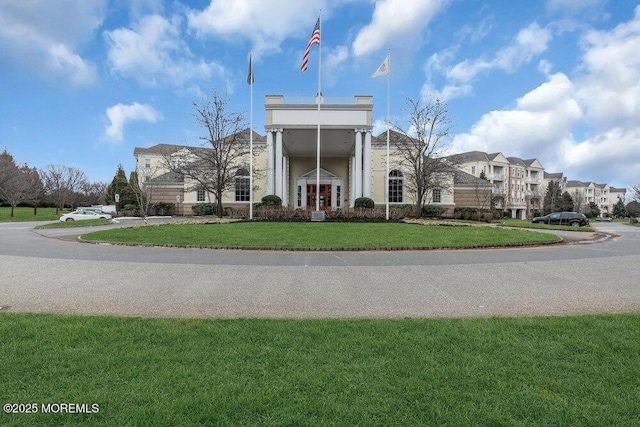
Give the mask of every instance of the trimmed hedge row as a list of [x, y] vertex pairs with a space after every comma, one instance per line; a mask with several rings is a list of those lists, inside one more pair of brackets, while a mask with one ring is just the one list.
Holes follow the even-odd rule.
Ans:
[[454, 210], [454, 218], [457, 219], [467, 220], [480, 221], [490, 222], [494, 217], [493, 213], [487, 210], [471, 207], [455, 207]]

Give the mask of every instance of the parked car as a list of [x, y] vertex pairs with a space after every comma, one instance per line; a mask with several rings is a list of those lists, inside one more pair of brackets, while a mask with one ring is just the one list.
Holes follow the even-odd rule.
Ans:
[[105, 213], [103, 212], [101, 207], [80, 207], [76, 210], [89, 211], [99, 214]]
[[602, 221], [611, 222], [612, 220], [612, 218], [610, 217], [598, 217], [597, 216], [596, 221]]
[[83, 220], [98, 219], [110, 219], [112, 218], [110, 214], [100, 213], [88, 210], [78, 209], [78, 210], [62, 215], [59, 220], [64, 222], [65, 221]]
[[575, 212], [556, 212], [540, 217], [536, 217], [532, 219], [532, 223], [541, 223], [555, 225], [585, 226], [589, 225], [589, 220], [584, 214]]

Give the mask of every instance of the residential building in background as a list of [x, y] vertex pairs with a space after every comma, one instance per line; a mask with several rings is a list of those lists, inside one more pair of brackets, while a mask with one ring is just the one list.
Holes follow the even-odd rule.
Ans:
[[484, 177], [493, 185], [492, 189], [494, 200], [494, 208], [506, 212], [513, 218], [525, 219], [533, 216], [535, 212], [541, 209], [544, 196], [543, 188], [544, 168], [537, 158], [525, 160], [515, 157], [507, 157], [502, 153], [489, 153], [478, 151], [473, 151], [450, 156], [457, 167], [465, 172], [477, 177]]

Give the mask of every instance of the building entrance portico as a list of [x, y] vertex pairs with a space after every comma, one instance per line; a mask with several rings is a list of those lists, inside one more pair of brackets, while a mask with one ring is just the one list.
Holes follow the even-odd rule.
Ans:
[[[357, 197], [372, 197], [373, 172], [371, 110], [371, 97], [356, 96], [353, 103], [344, 103], [344, 99], [330, 103], [322, 103], [319, 111], [317, 104], [286, 103], [283, 95], [268, 95], [266, 106], [267, 117], [266, 126], [266, 192], [281, 197], [283, 205], [296, 208], [315, 209], [317, 199], [321, 209], [337, 209], [353, 205]], [[317, 155], [318, 138], [320, 147], [320, 159]], [[318, 177], [318, 164], [320, 173]]]
[[320, 184], [318, 190], [317, 179], [317, 174], [315, 169], [308, 172], [296, 179], [296, 190], [297, 194], [295, 207], [304, 209], [309, 208], [314, 209], [316, 205], [316, 197], [319, 197], [319, 205], [321, 210], [331, 210], [343, 207], [342, 199], [343, 197], [343, 178], [321, 168], [320, 173]]

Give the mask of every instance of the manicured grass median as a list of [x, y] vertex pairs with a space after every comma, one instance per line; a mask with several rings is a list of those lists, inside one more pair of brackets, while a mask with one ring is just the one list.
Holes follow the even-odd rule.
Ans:
[[640, 418], [640, 314], [542, 318], [504, 318], [449, 320], [244, 320], [158, 319], [33, 315], [7, 313], [0, 315], [0, 367], [0, 400], [4, 403], [52, 403], [59, 402], [99, 404], [99, 412], [90, 414], [0, 414], [1, 425], [356, 425], [637, 425]]
[[44, 208], [42, 207], [37, 209], [37, 215], [34, 215], [34, 209], [30, 207], [16, 207], [14, 210], [14, 216], [11, 218], [11, 207], [0, 207], [0, 222], [14, 222], [37, 221], [58, 220], [62, 214], [60, 211], [56, 214], [56, 208]]
[[240, 222], [227, 224], [178, 224], [127, 228], [99, 231], [83, 235], [83, 239], [89, 241], [104, 241], [124, 243], [138, 243], [160, 245], [177, 245], [205, 247], [307, 249], [405, 248], [431, 248], [488, 247], [557, 242], [559, 237], [553, 235], [516, 230], [509, 230], [492, 227], [450, 226], [431, 226], [397, 223], [286, 223]]

